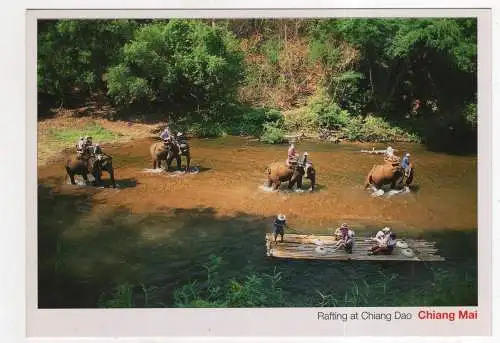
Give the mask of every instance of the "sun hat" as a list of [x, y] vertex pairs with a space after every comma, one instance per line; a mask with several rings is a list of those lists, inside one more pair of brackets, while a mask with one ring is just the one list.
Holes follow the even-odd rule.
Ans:
[[278, 215], [278, 220], [282, 221], [286, 219], [285, 215], [281, 214]]
[[388, 232], [392, 230], [388, 227], [385, 227], [381, 230], [384, 232]]
[[178, 132], [177, 135], [178, 136], [182, 136], [182, 132]]
[[406, 153], [406, 156], [409, 157], [410, 155], [410, 153]]

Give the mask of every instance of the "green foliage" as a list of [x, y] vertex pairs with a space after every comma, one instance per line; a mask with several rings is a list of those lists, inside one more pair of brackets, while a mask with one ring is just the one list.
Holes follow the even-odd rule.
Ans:
[[265, 143], [272, 144], [280, 144], [285, 142], [286, 141], [285, 136], [285, 134], [282, 128], [276, 123], [265, 123], [264, 126], [263, 134], [261, 135], [260, 140]]
[[38, 22], [38, 38], [37, 55], [38, 91], [57, 96], [61, 100], [78, 88], [82, 91], [87, 91], [104, 86], [102, 82], [103, 74], [110, 63], [116, 62], [120, 48], [125, 42], [131, 38], [137, 25], [136, 21], [122, 20], [60, 20], [56, 21], [44, 20]]
[[314, 99], [310, 104], [311, 111], [317, 115], [318, 126], [321, 128], [330, 129], [334, 130], [339, 129], [345, 126], [349, 123], [350, 117], [348, 112], [342, 109], [325, 95], [321, 95]]
[[109, 69], [107, 80], [109, 96], [118, 104], [126, 106], [135, 103], [170, 103], [190, 111], [209, 108], [214, 101], [220, 102], [233, 100], [238, 84], [243, 76], [242, 55], [237, 46], [236, 42], [229, 32], [219, 27], [211, 27], [199, 21], [185, 20], [171, 20], [166, 23], [162, 22], [153, 23], [142, 27], [136, 32], [133, 40], [125, 45], [122, 51], [120, 62]]
[[272, 65], [276, 65], [279, 61], [280, 51], [282, 47], [280, 46], [282, 45], [280, 41], [275, 39], [272, 39], [265, 41], [261, 49], [262, 50], [264, 54]]
[[470, 103], [465, 106], [463, 112], [463, 116], [466, 122], [470, 128], [476, 129], [477, 127], [477, 105], [474, 103]]
[[132, 308], [136, 306], [133, 299], [133, 287], [130, 283], [125, 283], [118, 286], [109, 294], [102, 294], [98, 301], [98, 307], [103, 308]]
[[[282, 274], [275, 269], [272, 274], [259, 274], [253, 273], [239, 280], [233, 278], [226, 280], [222, 279], [219, 273], [223, 261], [219, 257], [211, 256], [209, 262], [204, 265], [206, 272], [206, 279], [202, 281], [195, 280], [184, 285], [174, 292], [173, 307], [190, 308], [218, 308], [222, 307], [239, 308], [272, 307], [341, 307], [438, 306], [475, 305], [477, 301], [477, 279], [466, 272], [462, 273], [430, 268], [431, 278], [420, 282], [420, 287], [413, 287], [409, 290], [397, 287], [396, 283], [400, 277], [397, 273], [388, 275], [381, 272], [370, 281], [355, 279], [345, 287], [345, 292], [335, 292], [328, 286], [316, 290], [317, 296], [310, 298], [300, 298], [292, 297], [280, 286], [283, 282]], [[99, 300], [99, 307], [137, 307], [137, 303], [132, 300], [138, 296], [133, 292], [134, 288], [130, 284], [126, 283], [116, 287], [113, 291], [102, 295]], [[148, 294], [143, 285], [141, 293]], [[156, 308], [165, 306], [157, 303]], [[149, 308], [153, 305], [145, 301]]]
[[318, 117], [317, 113], [312, 111], [310, 107], [306, 106], [300, 108], [292, 110], [287, 113], [285, 117], [284, 126], [288, 131], [293, 132], [298, 132], [302, 131], [307, 132], [315, 132], [318, 127]]

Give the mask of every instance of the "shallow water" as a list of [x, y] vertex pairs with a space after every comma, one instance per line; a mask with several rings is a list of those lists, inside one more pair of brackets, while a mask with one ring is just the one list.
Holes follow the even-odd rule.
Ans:
[[[286, 146], [270, 146], [239, 137], [226, 137], [219, 139], [193, 139], [191, 143], [193, 174], [154, 172], [148, 150], [152, 140], [134, 141], [119, 147], [104, 148], [113, 158], [118, 189], [68, 186], [63, 167], [64, 158], [39, 170], [39, 220], [40, 307], [94, 307], [100, 293], [121, 282], [142, 283], [162, 288], [165, 303], [170, 303], [173, 290], [191, 280], [205, 276], [203, 267], [211, 253], [220, 256], [226, 261], [222, 269], [225, 277], [243, 277], [252, 271], [271, 273], [277, 265], [286, 277], [286, 290], [300, 297], [314, 296], [316, 289], [334, 289], [341, 292], [351, 280], [369, 280], [382, 271], [402, 274], [401, 287], [416, 283], [404, 263], [378, 264], [358, 263], [354, 269], [351, 263], [335, 263], [269, 260], [265, 255], [265, 232], [269, 231], [272, 217], [281, 212], [287, 215], [291, 233], [328, 233], [342, 222], [347, 222], [361, 234], [368, 234], [383, 226], [391, 226], [398, 234], [419, 237], [432, 236], [449, 261], [437, 265], [447, 268], [463, 268], [465, 259], [475, 272], [477, 215], [477, 157], [455, 156], [428, 152], [423, 146], [409, 144], [396, 146], [403, 151], [410, 151], [415, 165], [415, 191], [374, 197], [363, 189], [363, 182], [372, 165], [382, 161], [382, 156], [360, 153], [360, 149], [372, 149], [371, 145], [337, 145], [307, 142], [296, 145], [300, 153], [307, 151], [317, 171], [318, 192], [270, 192], [264, 185], [266, 164], [286, 158]], [[420, 275], [420, 280], [428, 276], [420, 264]], [[309, 187], [309, 180], [305, 180], [304, 190]]]

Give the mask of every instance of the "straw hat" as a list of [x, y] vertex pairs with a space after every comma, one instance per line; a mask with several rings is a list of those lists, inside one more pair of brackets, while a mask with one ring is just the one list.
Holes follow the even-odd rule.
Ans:
[[279, 219], [277, 220], [284, 221], [286, 219], [285, 215], [281, 214], [279, 214], [277, 218]]
[[385, 227], [381, 230], [384, 232], [389, 232], [392, 230], [388, 227]]

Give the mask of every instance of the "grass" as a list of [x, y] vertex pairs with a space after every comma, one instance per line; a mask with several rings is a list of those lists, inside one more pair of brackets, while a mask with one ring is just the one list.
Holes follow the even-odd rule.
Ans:
[[76, 143], [80, 137], [85, 136], [91, 136], [94, 142], [110, 142], [115, 140], [119, 138], [121, 134], [118, 134], [106, 129], [100, 125], [96, 123], [90, 123], [81, 129], [65, 128], [67, 129], [57, 128], [53, 128], [49, 130], [49, 135], [51, 135], [54, 140], [70, 144], [72, 143]]
[[[182, 286], [175, 291], [173, 303], [173, 307], [191, 308], [250, 307], [365, 307], [395, 306], [397, 307], [412, 306], [477, 306], [477, 278], [466, 273], [452, 272], [429, 267], [431, 278], [419, 285], [403, 290], [394, 286], [400, 276], [396, 274], [387, 275], [382, 272], [368, 283], [366, 280], [354, 281], [346, 287], [345, 292], [341, 293], [330, 290], [316, 290], [316, 297], [302, 299], [293, 296], [282, 289], [282, 274], [275, 269], [272, 275], [253, 273], [240, 280], [233, 279], [223, 280], [219, 277], [218, 271], [221, 261], [219, 257], [212, 256], [209, 262], [204, 266], [207, 272], [207, 279], [203, 281], [196, 280]], [[118, 286], [109, 294], [107, 299], [101, 297], [98, 307], [134, 307], [131, 301], [133, 286], [127, 284]], [[162, 303], [146, 303], [145, 307], [165, 307]], [[140, 290], [148, 298], [147, 290], [142, 284]]]

